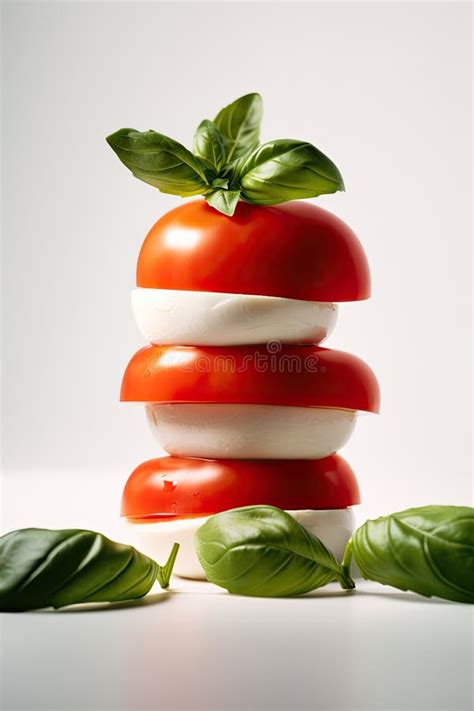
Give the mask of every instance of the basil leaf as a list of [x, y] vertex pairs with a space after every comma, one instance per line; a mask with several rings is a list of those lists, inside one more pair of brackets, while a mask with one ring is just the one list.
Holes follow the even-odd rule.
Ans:
[[129, 168], [135, 177], [159, 189], [161, 192], [186, 197], [200, 194], [208, 189], [208, 177], [198, 157], [196, 157], [182, 145], [170, 138], [152, 130], [141, 132], [128, 128], [124, 128], [108, 136], [106, 140], [124, 165]]
[[248, 157], [240, 167], [240, 181], [243, 197], [246, 201], [261, 205], [272, 205], [295, 199], [315, 197], [322, 194], [332, 193], [344, 189], [342, 177], [334, 163], [310, 143], [288, 139], [279, 139], [261, 145]]
[[368, 521], [354, 533], [346, 548], [343, 565], [348, 571], [352, 555], [363, 577], [404, 590], [409, 590], [428, 597], [434, 596], [460, 602], [474, 603], [474, 509], [469, 507], [447, 506], [426, 506], [410, 509]]
[[262, 116], [262, 100], [259, 94], [252, 93], [241, 97], [221, 110], [214, 119], [214, 123], [224, 138], [226, 149], [226, 163], [247, 154], [255, 148], [259, 141], [260, 127]]
[[130, 546], [116, 543], [96, 532], [78, 529], [56, 530], [30, 528], [10, 532], [0, 538], [0, 558], [2, 562], [0, 573], [0, 611], [20, 611], [52, 606], [56, 608], [76, 603], [114, 601], [135, 599], [146, 595], [157, 579], [162, 587], [167, 587], [179, 545], [174, 545], [168, 562], [162, 568], [154, 561]]
[[226, 151], [223, 138], [220, 132], [212, 121], [205, 120], [199, 125], [194, 138], [193, 149], [195, 155], [201, 158], [209, 164], [211, 168], [218, 172], [224, 164]]
[[222, 188], [227, 189], [229, 186], [229, 179], [225, 178], [215, 178], [212, 182], [211, 184], [211, 188]]
[[218, 189], [209, 194], [205, 198], [209, 205], [210, 205], [227, 216], [231, 216], [234, 214], [240, 195], [240, 190], [234, 191], [222, 189]]
[[249, 506], [222, 512], [210, 518], [195, 534], [195, 544], [198, 557], [209, 581], [227, 589], [231, 593], [260, 596], [285, 596], [303, 594], [337, 579], [345, 589], [355, 587], [352, 579], [346, 575], [334, 557], [317, 538], [304, 529], [290, 514], [271, 506]]

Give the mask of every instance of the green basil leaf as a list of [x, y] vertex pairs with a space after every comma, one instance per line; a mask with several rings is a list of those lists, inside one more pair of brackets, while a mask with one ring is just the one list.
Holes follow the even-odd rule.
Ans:
[[213, 188], [222, 188], [227, 189], [229, 186], [229, 179], [225, 178], [216, 178], [212, 181], [211, 186]]
[[124, 165], [129, 169], [135, 177], [159, 189], [161, 192], [186, 197], [200, 194], [209, 188], [206, 171], [199, 158], [195, 156], [182, 145], [170, 138], [152, 130], [141, 132], [128, 128], [124, 128], [107, 137], [107, 141]]
[[334, 557], [319, 540], [305, 529], [290, 514], [271, 506], [248, 506], [223, 512], [211, 517], [195, 534], [195, 544], [198, 557], [209, 581], [227, 589], [231, 593], [260, 596], [285, 596], [303, 594], [337, 579], [345, 589], [355, 587], [352, 578], [344, 574], [341, 567]]
[[240, 195], [240, 190], [234, 191], [222, 189], [218, 189], [205, 196], [206, 201], [213, 207], [227, 216], [231, 216], [234, 214]]
[[262, 100], [260, 94], [252, 93], [239, 98], [221, 110], [214, 119], [214, 123], [224, 138], [226, 149], [226, 163], [247, 154], [255, 148], [259, 141], [260, 127], [262, 116]]
[[78, 529], [54, 530], [29, 528], [10, 532], [0, 538], [0, 611], [20, 611], [53, 606], [57, 608], [75, 603], [129, 600], [142, 597], [147, 594], [157, 579], [162, 587], [167, 587], [179, 545], [174, 545], [168, 562], [162, 568], [154, 561], [130, 546], [116, 543], [96, 532]]
[[240, 181], [243, 197], [246, 201], [261, 205], [273, 205], [291, 200], [314, 197], [344, 189], [342, 177], [334, 163], [310, 143], [288, 139], [279, 139], [261, 145], [240, 165]]
[[195, 155], [207, 162], [211, 168], [218, 172], [224, 164], [226, 152], [223, 138], [220, 132], [212, 121], [207, 120], [203, 120], [199, 126], [194, 137], [193, 149]]
[[343, 565], [348, 571], [352, 555], [364, 578], [372, 580], [404, 590], [409, 590], [428, 597], [434, 596], [460, 602], [474, 603], [474, 509], [469, 507], [447, 506], [427, 506], [410, 509], [368, 521], [354, 533], [346, 548]]

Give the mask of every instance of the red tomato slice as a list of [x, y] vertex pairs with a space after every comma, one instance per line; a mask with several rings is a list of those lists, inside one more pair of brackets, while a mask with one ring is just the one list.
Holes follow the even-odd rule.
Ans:
[[289, 510], [312, 509], [341, 509], [361, 502], [357, 481], [349, 464], [340, 455], [333, 455], [320, 460], [211, 460], [170, 457], [149, 460], [137, 467], [126, 483], [122, 500], [122, 516], [138, 519], [149, 519], [176, 516], [208, 515], [232, 508], [249, 505], [266, 504]]
[[275, 342], [257, 346], [198, 347], [190, 346], [147, 346], [133, 356], [124, 373], [120, 400], [162, 403], [236, 403], [338, 408], [378, 412], [380, 396], [377, 380], [371, 369], [360, 359], [346, 352], [309, 345], [300, 346], [284, 345]]
[[366, 257], [358, 238], [344, 222], [326, 210], [305, 202], [292, 202], [272, 207], [256, 206], [240, 202], [233, 217], [228, 217], [208, 206], [204, 199], [188, 202], [164, 215], [151, 229], [142, 246], [137, 265], [137, 287], [264, 295], [325, 302], [340, 302], [367, 299], [370, 295], [370, 274]]

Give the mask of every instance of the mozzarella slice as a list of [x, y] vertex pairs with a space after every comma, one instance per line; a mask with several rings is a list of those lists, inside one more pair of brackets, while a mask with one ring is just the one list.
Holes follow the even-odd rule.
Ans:
[[238, 345], [263, 343], [274, 340], [284, 343], [319, 343], [327, 337], [334, 327], [337, 316], [337, 305], [332, 303], [315, 302], [268, 296], [207, 292], [137, 288], [132, 291], [131, 297], [133, 314], [139, 330], [147, 341], [158, 344], [203, 345]]
[[319, 459], [325, 457], [339, 450], [348, 440], [354, 428], [357, 415], [356, 411], [331, 408], [312, 408], [265, 405], [202, 403], [150, 404], [146, 406], [147, 417], [152, 431], [161, 447], [171, 455], [204, 458], [218, 458]]
[[[181, 577], [196, 579], [205, 579], [204, 572], [197, 557], [194, 546], [194, 535], [198, 528], [206, 522], [209, 517], [192, 517], [180, 519], [142, 523], [124, 522], [124, 534], [122, 538], [158, 562], [163, 563], [167, 558], [174, 542], [178, 542], [180, 546], [173, 573]], [[319, 538], [338, 560], [342, 559], [345, 546], [355, 528], [355, 517], [351, 508], [330, 510], [300, 510], [288, 512], [308, 530]]]

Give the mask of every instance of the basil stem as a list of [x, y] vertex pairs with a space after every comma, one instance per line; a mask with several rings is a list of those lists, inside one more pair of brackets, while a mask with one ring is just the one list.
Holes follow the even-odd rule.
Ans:
[[178, 543], [174, 543], [168, 559], [164, 566], [158, 566], [157, 579], [159, 583], [161, 588], [165, 589], [169, 587], [169, 584], [175, 561], [180, 547]]

